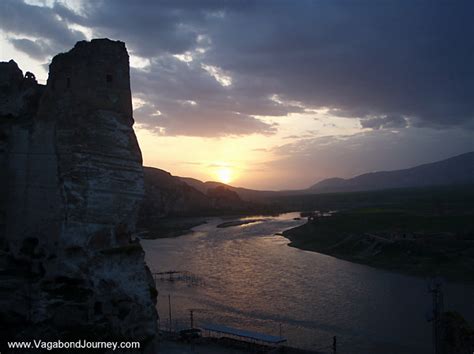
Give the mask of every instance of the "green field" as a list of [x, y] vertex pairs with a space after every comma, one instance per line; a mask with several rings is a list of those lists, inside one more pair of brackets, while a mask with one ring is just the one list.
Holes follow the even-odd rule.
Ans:
[[[474, 281], [474, 215], [473, 208], [474, 194], [472, 188], [435, 188], [427, 190], [406, 190], [379, 192], [353, 193], [332, 195], [324, 195], [325, 208], [345, 205], [344, 209], [329, 217], [322, 217], [284, 233], [291, 241], [291, 246], [335, 256], [343, 259], [405, 273], [423, 276], [442, 276], [453, 280]], [[322, 207], [323, 201], [318, 201]]]

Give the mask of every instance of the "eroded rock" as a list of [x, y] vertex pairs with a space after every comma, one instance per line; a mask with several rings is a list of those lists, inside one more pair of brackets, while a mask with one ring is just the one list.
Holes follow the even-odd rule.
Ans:
[[0, 63], [0, 167], [2, 172], [0, 189], [2, 197], [0, 204], [0, 307], [1, 329], [7, 338], [18, 339], [45, 337], [56, 339], [72, 337], [140, 341], [146, 346], [153, 342], [157, 332], [154, 285], [144, 261], [144, 253], [140, 245], [131, 240], [144, 191], [141, 153], [132, 127], [133, 123], [129, 73], [129, 59], [124, 43], [103, 39], [78, 42], [74, 48], [53, 58], [46, 87], [40, 86], [30, 72], [24, 77], [15, 62]]

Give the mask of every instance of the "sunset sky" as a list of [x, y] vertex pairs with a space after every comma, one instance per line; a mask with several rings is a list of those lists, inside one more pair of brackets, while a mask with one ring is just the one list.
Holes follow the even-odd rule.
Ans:
[[146, 165], [164, 169], [175, 175], [227, 182], [233, 185], [261, 189], [304, 188], [326, 177], [349, 177], [369, 171], [405, 168], [474, 150], [474, 2], [470, 1], [259, 1], [79, 1], [1, 0], [0, 5], [0, 61], [14, 59], [23, 71], [33, 71], [41, 84], [46, 82], [48, 64], [55, 54], [71, 49], [78, 40], [104, 37], [125, 42], [130, 54], [135, 127]]

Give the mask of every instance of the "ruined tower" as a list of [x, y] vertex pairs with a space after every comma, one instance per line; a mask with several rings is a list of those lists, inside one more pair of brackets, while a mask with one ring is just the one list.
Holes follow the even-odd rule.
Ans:
[[[156, 333], [155, 289], [149, 272], [144, 262], [144, 253], [140, 245], [132, 239], [138, 211], [144, 192], [141, 153], [134, 133], [129, 72], [129, 59], [124, 43], [105, 39], [78, 42], [71, 51], [55, 56], [51, 64], [47, 85], [42, 91], [38, 106], [20, 123], [20, 118], [10, 114], [5, 135], [5, 151], [2, 158], [6, 171], [3, 179], [8, 185], [7, 197], [4, 203], [4, 225], [0, 280], [6, 285], [0, 291], [0, 316], [6, 319], [8, 334], [18, 339], [39, 336], [53, 338], [74, 337], [80, 327], [84, 336], [135, 341], [151, 343]], [[0, 108], [1, 119], [6, 119], [6, 113]], [[18, 261], [23, 264], [22, 272], [18, 272]]]

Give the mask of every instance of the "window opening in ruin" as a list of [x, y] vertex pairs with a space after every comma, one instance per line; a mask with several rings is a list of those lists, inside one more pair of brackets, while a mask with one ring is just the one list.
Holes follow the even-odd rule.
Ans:
[[35, 75], [32, 73], [28, 71], [25, 74], [25, 78], [31, 80], [36, 80]]

